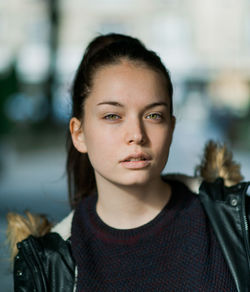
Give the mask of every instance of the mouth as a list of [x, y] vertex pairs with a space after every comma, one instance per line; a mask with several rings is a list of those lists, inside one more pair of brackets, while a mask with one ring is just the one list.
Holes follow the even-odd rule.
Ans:
[[139, 153], [137, 154], [133, 154], [126, 157], [125, 159], [121, 161], [122, 166], [128, 169], [139, 169], [147, 167], [150, 165], [151, 157], [147, 154], [143, 153]]
[[143, 157], [140, 157], [136, 158], [130, 158], [123, 161], [123, 162], [136, 161], [146, 161], [147, 159]]
[[142, 161], [151, 160], [151, 156], [149, 154], [142, 152], [138, 153], [135, 153], [131, 154], [124, 158], [121, 162], [136, 161]]

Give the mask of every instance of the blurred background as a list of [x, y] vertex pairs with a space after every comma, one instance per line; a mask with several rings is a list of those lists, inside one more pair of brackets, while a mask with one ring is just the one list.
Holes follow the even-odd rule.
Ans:
[[55, 223], [69, 212], [65, 171], [65, 139], [70, 111], [70, 89], [72, 80], [86, 46], [91, 39], [101, 33], [116, 32], [129, 34], [139, 38], [150, 48], [157, 52], [170, 71], [174, 85], [174, 102], [177, 121], [174, 139], [166, 172], [181, 172], [192, 175], [201, 157], [205, 142], [211, 139], [227, 143], [233, 151], [235, 160], [241, 163], [243, 174], [246, 180], [250, 180], [250, 0], [185, 0], [91, 0], [0, 0], [0, 275], [2, 291], [12, 291], [11, 267], [7, 248], [5, 244], [6, 214], [10, 210], [22, 213], [27, 209], [33, 212], [44, 213]]

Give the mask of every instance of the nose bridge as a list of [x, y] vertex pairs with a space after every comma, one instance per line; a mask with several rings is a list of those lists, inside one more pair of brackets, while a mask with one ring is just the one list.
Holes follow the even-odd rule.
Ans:
[[141, 143], [146, 140], [145, 139], [146, 135], [145, 136], [145, 131], [144, 127], [143, 122], [140, 116], [136, 115], [131, 115], [130, 119], [129, 117], [126, 124], [126, 138], [127, 142], [132, 143], [132, 142], [137, 143]]

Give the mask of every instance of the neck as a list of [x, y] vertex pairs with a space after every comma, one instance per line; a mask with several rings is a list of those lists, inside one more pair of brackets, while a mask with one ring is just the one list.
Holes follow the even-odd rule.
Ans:
[[96, 208], [98, 216], [108, 225], [114, 228], [121, 229], [127, 229], [139, 227], [147, 223], [157, 216], [159, 213], [168, 202], [171, 195], [171, 189], [169, 185], [161, 180], [160, 176], [159, 178], [152, 181], [146, 185], [132, 186], [119, 186], [101, 179], [102, 178], [97, 179], [98, 197]]

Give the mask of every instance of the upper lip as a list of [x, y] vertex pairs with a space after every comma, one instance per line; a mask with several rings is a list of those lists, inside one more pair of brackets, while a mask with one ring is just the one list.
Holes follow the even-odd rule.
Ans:
[[121, 162], [130, 161], [128, 160], [140, 158], [143, 160], [150, 160], [151, 158], [151, 156], [150, 155], [146, 153], [140, 152], [141, 153], [137, 153], [131, 154], [124, 158]]

